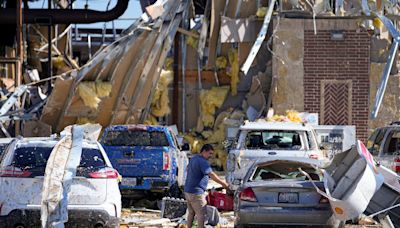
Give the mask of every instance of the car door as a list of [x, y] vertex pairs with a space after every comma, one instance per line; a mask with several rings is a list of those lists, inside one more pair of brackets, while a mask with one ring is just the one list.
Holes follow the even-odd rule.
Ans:
[[395, 128], [391, 128], [387, 133], [384, 141], [383, 142], [383, 148], [379, 156], [379, 160], [381, 164], [382, 165], [388, 168], [395, 170], [396, 168], [396, 158], [397, 160], [400, 154], [400, 129]]

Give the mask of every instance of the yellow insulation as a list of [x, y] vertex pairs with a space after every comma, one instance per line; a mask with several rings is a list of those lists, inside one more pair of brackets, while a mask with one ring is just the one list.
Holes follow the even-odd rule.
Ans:
[[224, 102], [229, 90], [229, 86], [224, 86], [220, 87], [214, 87], [209, 90], [202, 90], [200, 94], [201, 111], [202, 113], [201, 115], [202, 121], [205, 127], [212, 127], [214, 124], [214, 116], [216, 108], [218, 108], [222, 106], [223, 102]]
[[218, 57], [217, 57], [216, 61], [216, 65], [218, 69], [225, 69], [227, 65], [227, 61], [226, 57], [222, 56]]
[[258, 9], [256, 13], [257, 18], [258, 17], [263, 17], [261, 18], [265, 17], [266, 14], [268, 9], [267, 7], [262, 7], [258, 8]]
[[98, 108], [98, 104], [100, 103], [101, 99], [97, 96], [94, 84], [94, 82], [83, 82], [78, 85], [78, 94], [83, 101], [85, 105], [85, 106], [96, 109]]
[[159, 125], [159, 124], [155, 117], [151, 115], [149, 115], [149, 117], [144, 122], [145, 125]]
[[94, 124], [97, 122], [94, 120], [92, 120], [86, 117], [78, 117], [77, 122], [77, 124], [82, 124], [80, 125], [87, 124]]
[[231, 92], [234, 97], [237, 93], [237, 85], [239, 81], [239, 69], [238, 50], [236, 49], [230, 49], [228, 53], [228, 56], [229, 62], [231, 66], [230, 71], [227, 72], [228, 76], [230, 76], [231, 84]]
[[292, 122], [299, 123], [303, 122], [302, 118], [300, 117], [298, 112], [294, 110], [287, 110], [286, 113], [286, 115], [275, 115], [270, 118], [267, 119], [267, 121], [280, 122]]
[[96, 92], [97, 96], [101, 98], [109, 96], [111, 92], [112, 86], [110, 82], [97, 81], [95, 82]]
[[87, 82], [81, 82], [78, 86], [78, 94], [83, 101], [85, 105], [86, 106], [97, 109], [99, 104], [101, 100], [100, 98], [107, 97], [109, 96], [112, 88], [112, 86], [110, 82], [95, 81], [97, 82], [89, 81], [85, 81]]
[[160, 78], [156, 87], [156, 90], [152, 99], [151, 108], [151, 114], [155, 116], [156, 117], [162, 117], [170, 113], [169, 101], [168, 92], [168, 87], [171, 82], [172, 82], [173, 78], [173, 71], [167, 70], [162, 70], [160, 76]]
[[[187, 45], [188, 45], [193, 48], [196, 49], [197, 49], [198, 45], [198, 39], [192, 36], [188, 36], [187, 40], [186, 41]], [[200, 34], [195, 30], [191, 30], [191, 32], [198, 34]]]
[[170, 71], [174, 70], [173, 69], [173, 58], [169, 58], [171, 57], [167, 58], [166, 59], [164, 65], [164, 69]]
[[376, 29], [380, 29], [384, 26], [383, 25], [382, 21], [378, 18], [374, 18], [373, 20], [373, 24]]

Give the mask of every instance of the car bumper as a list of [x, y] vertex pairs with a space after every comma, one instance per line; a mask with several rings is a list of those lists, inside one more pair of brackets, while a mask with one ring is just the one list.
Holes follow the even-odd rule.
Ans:
[[169, 180], [168, 180], [164, 178], [139, 178], [141, 177], [137, 178], [137, 182], [136, 185], [132, 186], [124, 185], [121, 184], [120, 187], [121, 191], [126, 190], [165, 190], [169, 189], [171, 185]]
[[279, 207], [245, 207], [247, 208], [242, 208], [235, 212], [236, 218], [235, 224], [240, 225], [254, 225], [273, 224], [278, 225], [282, 224], [287, 225], [330, 225], [330, 218], [332, 217], [332, 213], [329, 207], [325, 208], [294, 208], [287, 209]]
[[[112, 228], [119, 227], [120, 221], [119, 217], [111, 216], [104, 210], [84, 210], [74, 209], [72, 210], [68, 210], [68, 221], [65, 225], [65, 227], [77, 228], [81, 228], [94, 227], [97, 225], [101, 225], [104, 227]], [[7, 216], [0, 216], [0, 227], [14, 227], [19, 224], [25, 227], [40, 228], [41, 226], [40, 214], [40, 210], [30, 209], [26, 209], [22, 210], [14, 210], [10, 212]]]

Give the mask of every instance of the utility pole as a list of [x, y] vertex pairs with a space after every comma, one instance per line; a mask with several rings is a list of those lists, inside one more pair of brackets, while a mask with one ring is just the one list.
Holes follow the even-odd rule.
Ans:
[[[16, 28], [16, 44], [17, 50], [16, 54], [17, 58], [16, 65], [15, 88], [19, 87], [21, 85], [22, 79], [22, 64], [24, 59], [23, 52], [22, 30], [23, 19], [22, 4], [22, 0], [17, 0], [16, 15], [17, 15]], [[20, 120], [15, 120], [15, 136], [16, 136], [20, 135], [21, 125], [21, 124]], [[16, 109], [20, 108], [21, 101], [19, 97], [17, 102]]]
[[[52, 20], [53, 19], [49, 18], [48, 31], [48, 77], [51, 77], [52, 75]], [[48, 0], [48, 9], [51, 10], [52, 6], [52, 0]], [[50, 80], [49, 89], [50, 91], [51, 89], [51, 82]]]

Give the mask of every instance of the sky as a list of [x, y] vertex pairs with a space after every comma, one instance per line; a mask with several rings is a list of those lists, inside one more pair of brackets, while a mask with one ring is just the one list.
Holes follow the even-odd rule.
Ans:
[[[141, 15], [141, 11], [140, 4], [138, 0], [129, 0], [129, 4], [128, 8], [122, 16], [118, 19], [114, 21], [115, 28], [120, 29], [118, 28], [125, 29], [130, 25]], [[94, 10], [105, 11], [107, 6], [108, 2], [111, 1], [109, 9], [113, 8], [117, 2], [117, 0], [76, 0], [74, 4], [74, 9], [83, 9], [86, 3], [90, 6], [87, 8]], [[38, 0], [40, 1], [33, 2], [28, 5], [32, 8], [47, 8], [47, 0]], [[79, 27], [84, 28], [103, 28], [104, 22], [88, 24], [80, 24]], [[106, 22], [107, 28], [112, 28], [112, 22]]]

